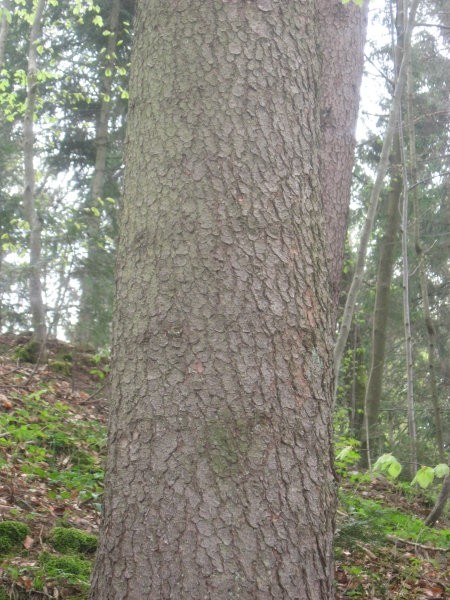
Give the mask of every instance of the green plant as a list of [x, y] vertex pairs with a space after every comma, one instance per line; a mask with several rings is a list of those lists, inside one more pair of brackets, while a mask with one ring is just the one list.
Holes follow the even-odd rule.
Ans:
[[93, 535], [74, 528], [55, 527], [50, 534], [48, 541], [54, 548], [60, 552], [65, 553], [69, 551], [75, 551], [84, 554], [89, 554], [94, 553], [97, 547], [97, 538]]
[[105, 379], [110, 370], [109, 362], [110, 360], [110, 353], [109, 349], [102, 349], [96, 354], [92, 356], [92, 361], [96, 366], [90, 370], [90, 374], [97, 376], [101, 380]]
[[373, 468], [374, 471], [378, 471], [388, 476], [393, 479], [396, 479], [402, 471], [402, 466], [398, 461], [390, 452], [379, 457], [377, 461], [374, 463]]
[[359, 462], [362, 457], [358, 451], [361, 442], [353, 438], [339, 437], [335, 444], [335, 450], [336, 454], [335, 461], [335, 466], [337, 471], [342, 474], [346, 474], [348, 470]]
[[423, 521], [399, 510], [384, 506], [380, 503], [341, 491], [339, 495], [342, 509], [346, 512], [346, 518], [339, 524], [336, 541], [337, 545], [342, 548], [352, 548], [362, 542], [369, 542], [375, 545], [385, 542], [386, 535], [391, 535], [417, 542], [433, 544], [440, 547], [448, 547], [450, 543], [450, 531], [433, 529], [424, 525]]
[[54, 371], [59, 372], [66, 376], [70, 376], [72, 372], [72, 362], [67, 360], [49, 360], [48, 362], [48, 366], [54, 370]]
[[11, 597], [9, 593], [4, 587], [0, 587], [0, 600], [10, 600]]
[[50, 404], [45, 397], [52, 394], [52, 389], [47, 386], [20, 399], [23, 406], [13, 411], [0, 413], [0, 427], [4, 433], [0, 440], [0, 446], [11, 458], [3, 468], [18, 468], [31, 478], [39, 478], [45, 480], [50, 487], [50, 498], [63, 499], [73, 496], [73, 492], [77, 491], [83, 500], [97, 500], [102, 491], [103, 471], [100, 452], [104, 447], [106, 439], [105, 426], [94, 420], [81, 421], [75, 411], [69, 406], [60, 402]]
[[39, 346], [38, 342], [31, 340], [31, 341], [21, 346], [17, 346], [14, 350], [13, 357], [20, 362], [35, 363], [39, 357]]
[[[449, 474], [450, 470], [449, 466], [443, 463], [441, 463], [434, 467], [424, 466], [419, 469], [411, 482], [411, 485], [418, 484], [423, 489], [428, 488], [433, 482], [435, 477], [442, 478]], [[378, 471], [396, 480], [402, 469], [402, 467], [399, 462], [391, 453], [381, 455], [373, 466], [373, 471]]]
[[28, 526], [21, 522], [8, 520], [6, 521], [0, 522], [0, 553], [6, 553], [16, 546], [22, 543], [29, 532]]

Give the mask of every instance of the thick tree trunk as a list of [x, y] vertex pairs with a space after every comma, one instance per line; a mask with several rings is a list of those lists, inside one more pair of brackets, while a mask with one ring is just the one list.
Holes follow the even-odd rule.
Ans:
[[332, 543], [335, 497], [331, 447], [332, 363], [332, 335], [335, 307], [331, 298], [321, 186], [319, 92], [321, 76], [317, 3], [259, 0], [255, 2], [195, 1], [171, 3], [149, 0], [138, 3], [130, 92], [125, 192], [117, 266], [117, 299], [114, 318], [112, 400], [103, 525], [91, 592], [92, 600], [299, 598], [303, 600], [329, 600], [332, 596]]
[[24, 212], [30, 228], [29, 239], [29, 252], [30, 256], [29, 269], [29, 290], [32, 319], [34, 348], [33, 353], [36, 359], [41, 362], [45, 360], [46, 326], [45, 321], [45, 309], [43, 299], [41, 280], [41, 224], [36, 207], [35, 196], [34, 143], [34, 127], [33, 122], [34, 118], [37, 92], [37, 42], [41, 33], [43, 12], [45, 7], [45, 0], [39, 0], [36, 6], [31, 29], [29, 41], [27, 81], [27, 93], [23, 125], [24, 153], [24, 191], [23, 200]]

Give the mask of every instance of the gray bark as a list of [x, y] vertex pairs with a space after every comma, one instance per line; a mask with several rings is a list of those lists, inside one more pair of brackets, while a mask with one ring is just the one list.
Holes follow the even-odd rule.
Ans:
[[378, 207], [379, 199], [385, 177], [387, 172], [393, 139], [396, 132], [406, 78], [407, 64], [409, 59], [411, 44], [411, 38], [418, 6], [420, 0], [412, 0], [407, 24], [404, 37], [403, 57], [400, 65], [383, 144], [379, 163], [375, 180], [370, 197], [368, 211], [361, 235], [355, 272], [347, 297], [339, 333], [334, 351], [336, 382], [350, 329], [357, 298], [362, 284], [366, 255]]
[[427, 275], [426, 270], [426, 258], [423, 251], [420, 232], [421, 224], [417, 180], [417, 169], [416, 140], [413, 109], [413, 85], [411, 65], [409, 65], [407, 76], [407, 118], [410, 176], [411, 191], [414, 219], [414, 242], [418, 263], [418, 269], [422, 299], [424, 320], [427, 332], [429, 382], [431, 403], [433, 411], [436, 434], [436, 442], [439, 459], [442, 463], [445, 458], [444, 438], [443, 429], [436, 377], [436, 364], [437, 360], [436, 343], [436, 331], [430, 307]]
[[2, 12], [1, 11], [0, 24], [0, 69], [4, 67], [5, 59], [5, 53], [7, 37], [8, 32], [9, 28], [8, 13], [11, 5], [10, 0], [3, 0], [0, 7]]
[[[98, 198], [103, 199], [107, 170], [108, 138], [108, 123], [111, 111], [111, 95], [116, 56], [120, 11], [121, 0], [112, 0], [108, 23], [108, 31], [110, 31], [106, 48], [106, 58], [100, 92], [100, 109], [96, 129], [96, 138], [95, 143], [96, 151], [90, 198], [86, 208], [97, 207]], [[87, 223], [87, 251], [86, 264], [81, 281], [81, 293], [79, 314], [76, 337], [77, 341], [83, 345], [91, 344], [95, 346], [96, 340], [94, 336], [96, 307], [99, 297], [102, 293], [102, 277], [98, 282], [95, 274], [101, 270], [99, 263], [102, 259], [103, 252], [99, 252], [100, 224], [99, 218], [89, 212]]]
[[[117, 293], [113, 329], [112, 400], [103, 525], [91, 592], [92, 600], [299, 598], [303, 600], [329, 600], [332, 596], [332, 541], [336, 492], [331, 453], [332, 339], [335, 306], [331, 299], [321, 185], [319, 91], [321, 79], [320, 24], [316, 3], [263, 0], [252, 2], [146, 0], [138, 4], [130, 89], [124, 204], [117, 263]], [[348, 203], [349, 189], [341, 200]]]
[[23, 200], [24, 212], [30, 228], [29, 239], [29, 252], [30, 256], [29, 269], [29, 285], [30, 305], [32, 317], [33, 335], [33, 341], [36, 346], [34, 353], [37, 360], [43, 361], [45, 357], [46, 325], [41, 280], [41, 224], [37, 210], [35, 198], [34, 137], [34, 120], [37, 92], [37, 54], [36, 45], [41, 34], [43, 13], [46, 4], [45, 0], [39, 0], [36, 7], [30, 33], [28, 56], [27, 83], [27, 93], [23, 125], [24, 155], [24, 189]]

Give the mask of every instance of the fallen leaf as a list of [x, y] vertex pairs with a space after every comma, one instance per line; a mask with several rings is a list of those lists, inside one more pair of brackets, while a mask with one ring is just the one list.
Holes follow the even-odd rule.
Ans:
[[34, 539], [31, 537], [27, 535], [24, 540], [23, 543], [24, 548], [26, 549], [30, 549], [34, 544]]
[[13, 404], [4, 394], [0, 394], [0, 403], [3, 408], [7, 410], [9, 410], [13, 408]]

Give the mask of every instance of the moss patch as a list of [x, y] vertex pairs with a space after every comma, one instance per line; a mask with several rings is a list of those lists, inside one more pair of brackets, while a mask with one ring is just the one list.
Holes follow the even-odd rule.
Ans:
[[18, 521], [4, 521], [0, 523], [0, 553], [3, 554], [8, 553], [13, 548], [21, 544], [29, 532], [28, 526]]
[[54, 549], [60, 552], [65, 553], [72, 551], [78, 552], [84, 554], [90, 554], [94, 553], [97, 547], [97, 539], [94, 535], [72, 528], [56, 527], [51, 532], [48, 540]]
[[88, 584], [92, 566], [91, 561], [75, 556], [54, 556], [47, 553], [42, 553], [39, 558], [39, 562], [42, 568], [45, 578], [50, 578], [62, 581], [73, 585]]

